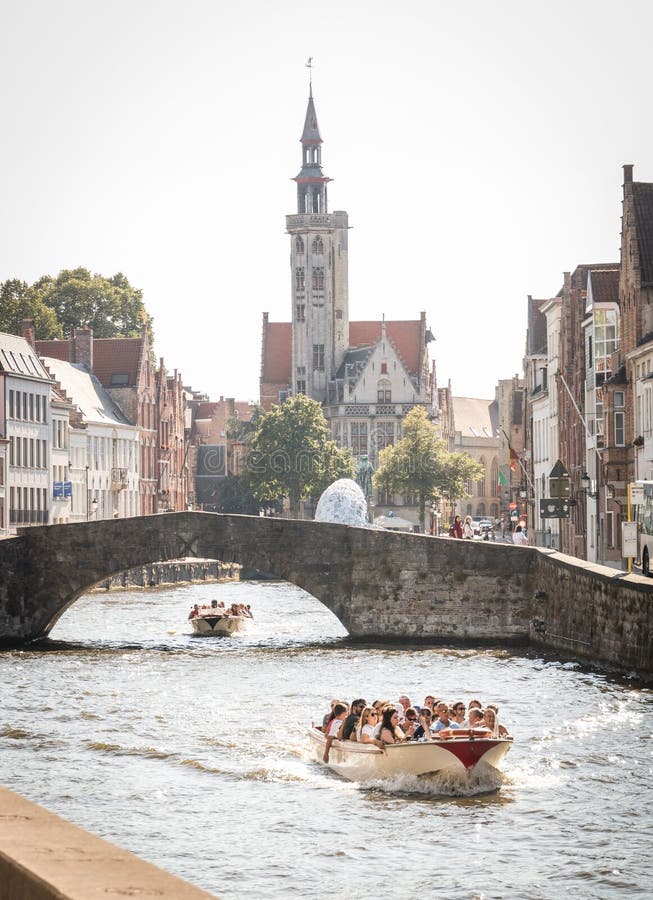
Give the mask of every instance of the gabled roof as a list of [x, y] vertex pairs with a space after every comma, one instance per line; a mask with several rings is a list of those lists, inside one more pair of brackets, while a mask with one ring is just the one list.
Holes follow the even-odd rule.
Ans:
[[496, 440], [496, 432], [498, 425], [496, 404], [494, 400], [459, 397], [452, 397], [455, 431], [461, 433], [462, 438], [483, 438]]
[[632, 186], [633, 190], [633, 199], [636, 221], [640, 268], [641, 286], [653, 286], [653, 183], [634, 182]]
[[[139, 380], [139, 366], [143, 344], [143, 337], [115, 338], [93, 339], [93, 373], [104, 387], [137, 387]], [[71, 346], [69, 340], [35, 341], [35, 346], [39, 355], [70, 362]], [[112, 375], [122, 376], [117, 384]]]
[[595, 302], [619, 302], [619, 280], [620, 270], [617, 265], [615, 268], [607, 269], [591, 269], [590, 274], [592, 297]]
[[131, 424], [104, 389], [97, 378], [82, 366], [51, 357], [43, 357], [43, 362], [61, 387], [67, 398], [71, 400], [80, 411], [85, 422], [108, 425], [126, 425]]
[[139, 382], [139, 370], [143, 341], [142, 337], [133, 338], [111, 338], [94, 340], [93, 351], [94, 355], [93, 366], [93, 372], [105, 388], [118, 386], [112, 380], [112, 375], [125, 375], [129, 378], [126, 384], [122, 380], [119, 387], [136, 387]]
[[0, 371], [32, 378], [51, 380], [38, 356], [36, 351], [24, 337], [0, 332]]
[[[421, 337], [422, 322], [419, 320], [385, 321], [386, 335], [392, 343], [411, 374], [418, 374], [421, 368], [424, 350]], [[376, 344], [380, 340], [382, 333], [382, 321], [354, 321], [349, 323], [349, 348], [354, 348]]]

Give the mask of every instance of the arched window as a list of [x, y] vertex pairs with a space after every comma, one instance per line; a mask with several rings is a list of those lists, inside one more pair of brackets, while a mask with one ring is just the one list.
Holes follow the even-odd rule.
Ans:
[[298, 236], [295, 242], [295, 250], [297, 255], [300, 255], [304, 253], [304, 243], [302, 238]]
[[323, 240], [319, 236], [313, 239], [312, 246], [312, 250], [313, 254], [322, 254], [324, 251]]
[[477, 509], [477, 515], [481, 517], [485, 517], [485, 504], [483, 503], [479, 503]]
[[296, 291], [303, 291], [305, 287], [305, 272], [304, 267], [297, 267], [295, 270], [295, 287]]
[[495, 496], [500, 496], [500, 489], [498, 473], [498, 462], [495, 456], [492, 462], [491, 467], [491, 494]]
[[380, 379], [377, 384], [377, 403], [391, 403], [391, 382], [387, 379]]
[[483, 498], [486, 494], [486, 465], [484, 457], [481, 457], [479, 461], [480, 464], [483, 468], [483, 474], [479, 479], [477, 483], [477, 495]]
[[320, 266], [312, 268], [312, 289], [318, 291], [324, 290], [324, 267]]

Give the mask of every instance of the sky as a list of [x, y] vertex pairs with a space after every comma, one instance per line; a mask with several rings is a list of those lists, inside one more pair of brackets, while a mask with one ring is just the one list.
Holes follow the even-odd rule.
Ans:
[[308, 57], [313, 57], [313, 93], [321, 133], [323, 172], [330, 177], [329, 208], [350, 214], [349, 289], [351, 319], [417, 319], [423, 309], [436, 341], [430, 345], [440, 386], [450, 381], [454, 395], [492, 398], [496, 382], [522, 372], [528, 296], [555, 297], [567, 272], [585, 263], [619, 262], [623, 164], [633, 163], [635, 181], [653, 181], [650, 48], [653, 6], [648, 0], [548, 0], [547, 4], [478, 0], [456, 3], [433, 0], [330, 0], [329, 4], [260, 0], [239, 4], [222, 0], [20, 0], [0, 0], [0, 115], [0, 282], [13, 277], [29, 282], [79, 265], [107, 277], [121, 271], [142, 294], [154, 320], [155, 353], [191, 387], [216, 399], [221, 396], [258, 401], [263, 311], [274, 321], [291, 321], [289, 247], [284, 215], [296, 212], [295, 176], [301, 167], [301, 136], [308, 95]]

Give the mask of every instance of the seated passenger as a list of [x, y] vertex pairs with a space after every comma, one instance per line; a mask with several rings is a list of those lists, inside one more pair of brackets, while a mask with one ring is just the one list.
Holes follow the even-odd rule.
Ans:
[[399, 717], [395, 708], [391, 704], [384, 709], [383, 713], [379, 738], [383, 744], [392, 744], [400, 742], [404, 740], [405, 736], [402, 730], [399, 726]]
[[194, 605], [191, 609], [189, 614], [188, 619], [189, 620], [193, 619], [199, 616], [199, 606], [198, 604], [194, 604]]
[[325, 714], [323, 718], [322, 725], [322, 730], [325, 731], [327, 730], [328, 726], [334, 717], [334, 708], [337, 703], [342, 702], [337, 699], [330, 700], [330, 708], [329, 712]]
[[431, 728], [431, 731], [437, 733], [444, 730], [460, 728], [459, 726], [450, 716], [449, 707], [447, 703], [443, 701], [439, 701], [436, 708], [438, 718], [435, 723]]
[[477, 709], [481, 709], [483, 708], [481, 702], [477, 699], [473, 699], [469, 702], [468, 707], [468, 709], [476, 708]]
[[419, 724], [417, 711], [412, 707], [408, 707], [405, 711], [404, 721], [402, 724], [402, 730], [404, 731], [406, 739], [412, 739]]
[[356, 740], [356, 735], [355, 730], [362, 711], [367, 705], [365, 699], [357, 699], [351, 702], [350, 711], [344, 720], [341, 738], [342, 741], [351, 740]]
[[334, 740], [339, 740], [344, 719], [347, 713], [347, 705], [340, 703], [336, 703], [333, 709], [334, 716], [329, 725], [327, 733], [327, 738], [323, 756], [323, 760], [326, 764], [329, 760], [329, 755], [331, 746]]
[[430, 727], [432, 719], [432, 712], [426, 707], [421, 710], [419, 717], [419, 722], [412, 736], [412, 740], [428, 740], [430, 737]]
[[460, 728], [468, 728], [468, 722], [465, 716], [466, 708], [464, 704], [460, 701], [455, 701], [452, 706], [452, 718]]
[[497, 713], [492, 706], [487, 706], [484, 715], [484, 725], [491, 730], [494, 736], [503, 737], [508, 736], [508, 731], [504, 726], [499, 723]]
[[484, 715], [483, 710], [475, 707], [470, 707], [469, 712], [469, 727], [476, 730], [485, 728], [484, 723]]
[[362, 710], [356, 730], [357, 738], [360, 744], [373, 744], [382, 748], [384, 745], [382, 741], [375, 737], [374, 733], [378, 718], [378, 714], [374, 708], [366, 705]]

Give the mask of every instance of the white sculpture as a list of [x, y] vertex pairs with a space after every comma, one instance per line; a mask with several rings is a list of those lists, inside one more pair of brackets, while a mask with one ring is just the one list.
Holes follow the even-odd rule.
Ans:
[[368, 525], [367, 504], [364, 494], [360, 486], [353, 479], [339, 479], [330, 485], [322, 494], [318, 502], [315, 514], [315, 521], [363, 527]]

